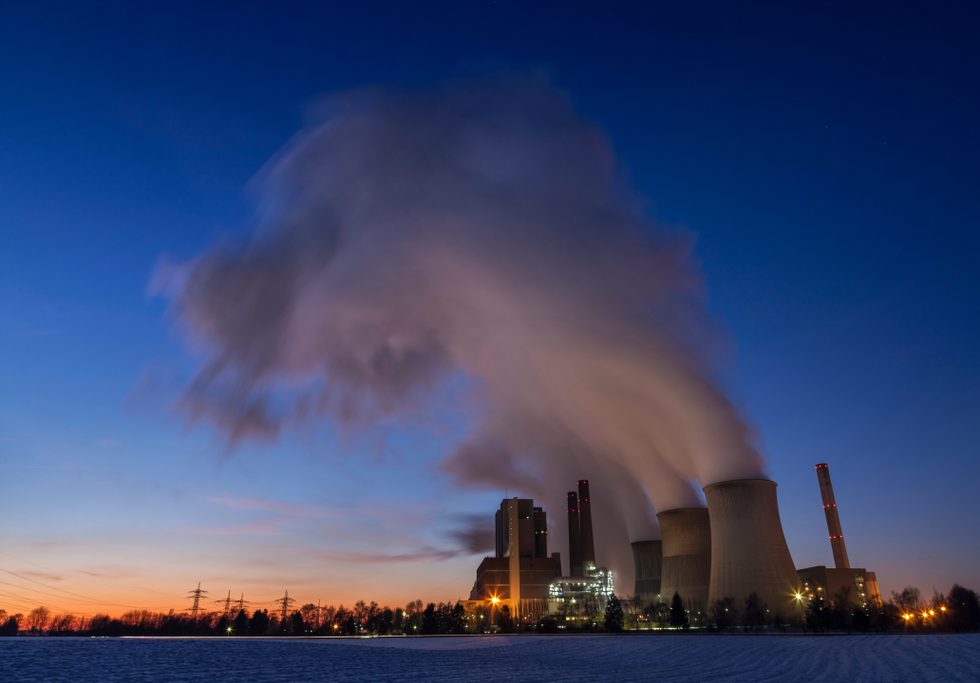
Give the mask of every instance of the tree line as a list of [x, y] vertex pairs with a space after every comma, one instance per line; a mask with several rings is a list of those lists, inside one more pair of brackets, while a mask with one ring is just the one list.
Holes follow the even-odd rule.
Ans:
[[310, 603], [283, 615], [280, 611], [264, 609], [203, 612], [196, 614], [171, 610], [166, 613], [132, 609], [116, 619], [104, 613], [85, 618], [68, 613], [54, 615], [46, 607], [38, 607], [26, 615], [20, 614], [9, 615], [0, 608], [0, 635], [17, 635], [20, 631], [32, 635], [71, 636], [288, 636], [335, 635], [339, 636], [461, 633], [476, 632], [488, 626], [485, 615], [468, 612], [460, 602], [430, 603], [426, 605], [419, 599], [401, 608], [380, 607], [376, 602], [359, 601], [351, 608], [327, 606], [323, 607]]
[[[642, 629], [692, 629], [715, 631], [751, 631], [776, 626], [766, 605], [755, 592], [739, 601], [729, 596], [713, 602], [706, 615], [692, 615], [676, 592], [668, 601], [647, 604], [635, 597], [610, 596], [604, 614], [589, 614], [587, 619], [563, 614], [546, 615], [532, 623], [516, 619], [505, 604], [494, 608], [477, 603], [450, 602], [425, 604], [418, 599], [401, 608], [382, 607], [375, 602], [358, 601], [350, 608], [306, 604], [296, 610], [233, 610], [195, 613], [130, 610], [117, 619], [102, 613], [84, 619], [69, 613], [54, 614], [42, 605], [27, 614], [9, 614], [0, 608], [0, 636], [27, 634], [57, 636], [307, 636], [419, 635], [485, 633], [493, 630], [509, 633], [532, 630], [544, 633], [587, 631], [619, 632]], [[945, 594], [934, 591], [933, 597], [925, 599], [917, 588], [907, 587], [886, 602], [872, 598], [865, 606], [857, 605], [846, 588], [831, 596], [815, 595], [811, 600], [799, 602], [799, 621], [805, 629], [817, 632], [964, 632], [980, 630], [980, 598], [976, 592], [956, 584]]]
[[[884, 602], [876, 598], [869, 599], [863, 606], [856, 603], [848, 586], [832, 595], [824, 596], [820, 590], [809, 600], [799, 599], [796, 623], [812, 632], [967, 632], [980, 630], [980, 596], [973, 590], [955, 584], [946, 595], [935, 590], [932, 598], [924, 599], [917, 588], [907, 587]], [[624, 629], [689, 629], [694, 627], [711, 631], [755, 631], [778, 626], [767, 604], [755, 592], [739, 601], [732, 597], [726, 597], [712, 602], [706, 614], [692, 614], [685, 606], [677, 592], [664, 602], [646, 603], [634, 597], [622, 600]], [[608, 607], [605, 621], [609, 621]]]

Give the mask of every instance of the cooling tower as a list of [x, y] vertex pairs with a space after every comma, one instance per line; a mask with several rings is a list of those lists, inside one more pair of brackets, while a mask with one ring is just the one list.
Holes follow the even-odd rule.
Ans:
[[573, 491], [567, 493], [568, 518], [569, 538], [569, 553], [570, 559], [569, 576], [583, 576], [581, 542], [577, 494]]
[[841, 527], [840, 521], [827, 464], [822, 463], [816, 466], [823, 504], [836, 568], [841, 569], [846, 569], [850, 567]]
[[635, 573], [635, 585], [634, 596], [638, 597], [645, 603], [658, 602], [658, 597], [661, 593], [662, 541], [639, 541], [631, 544], [633, 554]]
[[754, 591], [768, 608], [767, 620], [795, 621], [799, 616], [795, 596], [799, 591], [798, 575], [786, 543], [779, 516], [775, 482], [764, 480], [738, 480], [716, 483], [704, 488], [711, 524], [711, 562], [709, 604], [724, 597], [733, 597], [740, 609], [744, 609], [744, 600]]
[[595, 555], [589, 484], [588, 480], [577, 481], [580, 515], [581, 553], [582, 566], [596, 568]]
[[712, 558], [711, 526], [707, 508], [681, 508], [657, 513], [661, 529], [662, 543], [662, 566], [661, 593], [663, 601], [669, 603], [676, 591], [684, 601], [685, 607], [694, 613], [706, 611]]

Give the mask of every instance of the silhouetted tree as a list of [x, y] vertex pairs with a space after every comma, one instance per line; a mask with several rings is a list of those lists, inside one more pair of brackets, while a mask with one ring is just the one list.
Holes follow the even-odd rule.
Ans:
[[866, 610], [860, 607], [856, 607], [853, 613], [852, 620], [853, 627], [858, 631], [864, 633], [870, 630], [871, 626], [871, 620]]
[[450, 627], [449, 632], [455, 634], [461, 634], [466, 632], [466, 610], [458, 600], [453, 608], [450, 617]]
[[499, 610], [498, 624], [501, 631], [505, 633], [513, 633], [515, 629], [515, 626], [509, 605], [504, 604]]
[[307, 603], [302, 606], [299, 611], [302, 616], [302, 619], [304, 623], [304, 631], [314, 631], [319, 628], [320, 614], [320, 608], [316, 605], [312, 603]]
[[270, 626], [270, 618], [267, 610], [255, 610], [249, 623], [248, 632], [250, 636], [260, 636], [266, 634]]
[[920, 610], [921, 596], [919, 589], [910, 586], [903, 589], [901, 593], [892, 592], [892, 601], [899, 609], [904, 614], [914, 615], [918, 614]]
[[682, 599], [676, 591], [672, 598], [670, 608], [670, 625], [675, 628], [683, 627], [687, 627], [689, 623]]
[[635, 595], [622, 600], [625, 618], [624, 627], [633, 630], [638, 628], [639, 617], [644, 611], [643, 599]]
[[623, 631], [625, 615], [622, 602], [614, 593], [607, 601], [605, 616], [605, 630], [612, 633], [618, 633]]
[[50, 616], [50, 611], [46, 608], [41, 606], [29, 612], [27, 619], [27, 625], [31, 633], [37, 635], [43, 632]]
[[19, 625], [23, 618], [22, 614], [9, 615], [4, 611], [0, 609], [0, 636], [10, 637], [18, 635]]
[[963, 587], [955, 583], [949, 592], [947, 599], [950, 615], [949, 620], [951, 628], [957, 631], [967, 631], [980, 630], [980, 598], [975, 591]]
[[730, 630], [737, 623], [739, 612], [736, 606], [734, 597], [727, 596], [716, 600], [712, 604], [710, 610], [710, 616], [716, 627], [722, 630]]
[[233, 634], [241, 636], [248, 634], [248, 616], [244, 610], [240, 610], [235, 617], [232, 628], [233, 628]]
[[744, 626], [750, 629], [762, 627], [765, 623], [767, 604], [761, 602], [757, 592], [752, 592], [745, 600], [745, 609], [743, 621]]
[[394, 615], [393, 626], [395, 631], [402, 631], [404, 626], [404, 620], [405, 614], [402, 608], [398, 608], [394, 611]]
[[436, 611], [436, 605], [433, 603], [429, 603], [425, 608], [422, 615], [421, 633], [429, 635], [438, 633], [439, 629], [439, 623]]
[[808, 603], [806, 609], [806, 622], [807, 626], [815, 631], [823, 631], [829, 628], [830, 624], [830, 611], [826, 605], [822, 596], [817, 594]]
[[833, 600], [831, 612], [831, 623], [833, 628], [837, 630], [844, 630], [850, 632], [851, 628], [852, 603], [850, 586], [842, 586], [833, 596]]

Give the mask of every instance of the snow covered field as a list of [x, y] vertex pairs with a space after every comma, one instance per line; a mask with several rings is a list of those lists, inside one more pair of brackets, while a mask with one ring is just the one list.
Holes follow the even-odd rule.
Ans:
[[186, 681], [215, 683], [221, 681], [548, 681], [564, 680], [690, 682], [804, 681], [808, 683], [870, 681], [918, 681], [980, 681], [980, 635], [803, 637], [771, 636], [506, 636], [393, 639], [130, 639], [20, 638], [0, 639], [0, 681], [67, 681], [74, 683], [133, 681]]

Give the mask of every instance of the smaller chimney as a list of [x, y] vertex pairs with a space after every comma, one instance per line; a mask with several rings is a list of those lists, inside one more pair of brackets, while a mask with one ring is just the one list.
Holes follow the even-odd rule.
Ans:
[[568, 518], [569, 534], [569, 576], [582, 576], [582, 554], [577, 493], [574, 491], [567, 493]]
[[842, 532], [840, 521], [827, 464], [822, 463], [816, 465], [816, 469], [823, 502], [836, 569], [846, 569], [850, 567]]
[[588, 567], [595, 568], [596, 564], [591, 509], [590, 493], [588, 480], [581, 480], [577, 482], [580, 513], [581, 547], [581, 561], [583, 568]]

